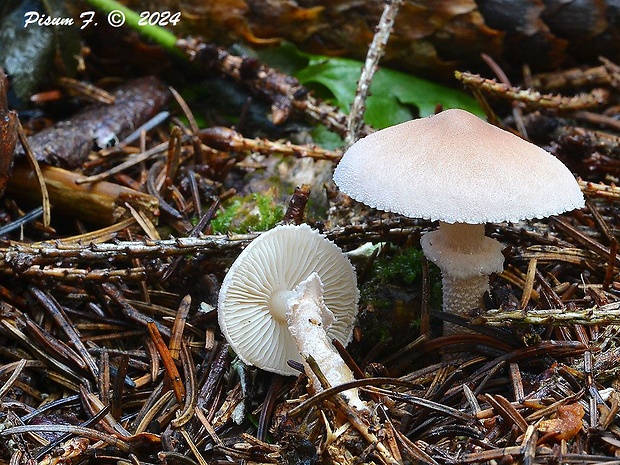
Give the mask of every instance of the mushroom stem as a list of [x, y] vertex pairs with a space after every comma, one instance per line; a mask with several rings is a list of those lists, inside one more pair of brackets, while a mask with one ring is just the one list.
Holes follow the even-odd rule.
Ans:
[[[353, 374], [340, 356], [327, 335], [327, 331], [334, 320], [334, 315], [325, 304], [323, 298], [323, 285], [318, 274], [314, 272], [296, 287], [294, 295], [287, 301], [287, 318], [289, 329], [297, 344], [298, 349], [304, 360], [304, 369], [317, 393], [322, 390], [320, 382], [308, 364], [305, 360], [311, 354], [332, 387], [354, 380]], [[350, 389], [342, 393], [350, 405], [358, 410], [367, 408], [358, 396], [357, 389]]]
[[[501, 252], [503, 245], [497, 241], [485, 236], [483, 224], [448, 223], [440, 222], [438, 230], [425, 234], [421, 239], [421, 245], [425, 256], [439, 267], [442, 272], [443, 284], [443, 311], [465, 316], [472, 308], [483, 308], [483, 296], [489, 289], [489, 274], [502, 271], [504, 258]], [[456, 332], [454, 325], [444, 324], [444, 334]]]
[[484, 228], [484, 224], [449, 223], [443, 222], [439, 222], [439, 227], [437, 231], [441, 234], [442, 239], [446, 245], [456, 252], [474, 254], [482, 248], [485, 235]]
[[489, 275], [474, 276], [470, 278], [455, 278], [444, 273], [442, 274], [443, 296], [443, 311], [460, 315], [466, 315], [471, 309], [480, 308], [484, 308], [483, 297], [485, 292], [489, 291]]

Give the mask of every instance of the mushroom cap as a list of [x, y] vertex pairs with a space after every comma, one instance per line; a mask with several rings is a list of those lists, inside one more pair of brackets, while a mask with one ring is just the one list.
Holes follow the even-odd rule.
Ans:
[[475, 224], [545, 217], [584, 206], [584, 199], [578, 184], [569, 169], [555, 157], [543, 149], [489, 123], [464, 110], [451, 109], [429, 117], [413, 120], [375, 132], [356, 142], [344, 155], [334, 172], [334, 181], [342, 192], [371, 207], [415, 218]]
[[218, 320], [223, 333], [234, 351], [244, 362], [265, 370], [285, 375], [295, 375], [299, 373], [287, 365], [288, 360], [302, 361], [295, 341], [288, 328], [285, 312], [287, 298], [294, 294], [294, 289], [314, 271], [318, 274], [324, 286], [324, 302], [334, 315], [334, 321], [327, 332], [330, 340], [335, 338], [345, 346], [351, 339], [359, 294], [354, 268], [338, 246], [307, 225], [303, 224], [299, 226], [282, 225], [262, 234], [246, 247], [231, 266], [221, 286], [218, 305]]

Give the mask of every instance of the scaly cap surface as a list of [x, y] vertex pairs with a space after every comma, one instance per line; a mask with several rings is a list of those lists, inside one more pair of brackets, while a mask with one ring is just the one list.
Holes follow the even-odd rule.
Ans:
[[490, 222], [500, 222], [545, 217], [584, 206], [584, 199], [580, 189], [571, 172], [555, 157], [541, 148], [493, 125], [464, 110], [451, 109], [429, 117], [413, 120], [375, 132], [356, 142], [344, 155], [334, 173], [334, 181], [342, 192], [371, 207], [416, 218], [475, 224]]

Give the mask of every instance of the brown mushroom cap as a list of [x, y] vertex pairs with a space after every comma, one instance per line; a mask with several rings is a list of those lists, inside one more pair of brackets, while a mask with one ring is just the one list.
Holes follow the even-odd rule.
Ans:
[[330, 340], [335, 338], [345, 346], [352, 337], [353, 324], [357, 311], [358, 291], [355, 271], [348, 259], [337, 246], [318, 232], [304, 224], [299, 226], [287, 225], [279, 226], [262, 234], [247, 246], [231, 266], [221, 286], [218, 305], [218, 320], [223, 333], [235, 352], [244, 362], [272, 372], [288, 375], [299, 374], [286, 364], [288, 360], [302, 361], [296, 343], [288, 328], [286, 317], [286, 301], [294, 294], [294, 289], [315, 271], [324, 285], [324, 304], [334, 313], [334, 321], [327, 332]]
[[416, 218], [475, 224], [545, 217], [584, 206], [584, 198], [571, 172], [555, 157], [541, 148], [493, 125], [464, 110], [450, 109], [430, 117], [413, 120], [375, 132], [356, 142], [344, 155], [334, 173], [334, 181], [341, 190], [356, 200], [375, 208]]

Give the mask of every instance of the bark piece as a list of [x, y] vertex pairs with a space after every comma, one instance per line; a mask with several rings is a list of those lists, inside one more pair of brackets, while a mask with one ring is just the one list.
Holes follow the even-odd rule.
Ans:
[[9, 178], [14, 156], [14, 152], [18, 136], [17, 129], [17, 117], [15, 111], [8, 111], [7, 94], [7, 80], [4, 72], [0, 67], [0, 198], [4, 192], [8, 178]]
[[[92, 150], [104, 147], [124, 138], [141, 125], [157, 114], [170, 97], [170, 91], [157, 77], [149, 76], [128, 82], [119, 87], [112, 93], [116, 102], [112, 105], [97, 104], [88, 106], [70, 118], [40, 132], [29, 138], [30, 146], [38, 161], [66, 168], [74, 168], [81, 165]], [[20, 156], [24, 154], [23, 150], [19, 149], [15, 152]]]
[[[75, 182], [81, 175], [59, 168], [47, 166], [42, 166], [43, 175], [49, 192], [50, 202], [55, 210], [97, 225], [109, 225], [115, 223], [128, 213], [127, 203], [153, 219], [158, 216], [158, 204], [156, 199], [152, 196], [129, 188], [105, 181], [97, 183], [78, 185]], [[15, 197], [35, 202], [40, 202], [40, 193], [37, 181], [33, 172], [27, 164], [19, 163], [15, 165], [13, 174], [7, 186], [7, 190]]]

